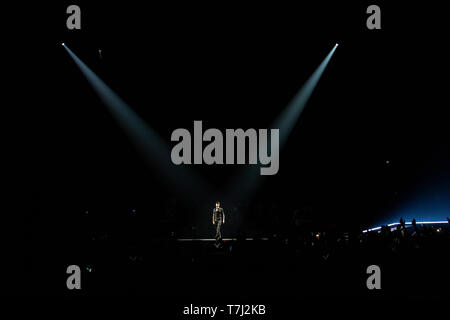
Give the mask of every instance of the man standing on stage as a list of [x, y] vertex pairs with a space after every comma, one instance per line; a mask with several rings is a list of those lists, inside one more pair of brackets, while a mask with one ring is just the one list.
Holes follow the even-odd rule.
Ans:
[[213, 224], [216, 224], [216, 234], [215, 236], [216, 240], [220, 240], [222, 238], [221, 233], [221, 227], [225, 222], [225, 216], [223, 208], [220, 207], [220, 202], [218, 201], [217, 200], [215, 208], [213, 210], [213, 215], [212, 220], [213, 218]]

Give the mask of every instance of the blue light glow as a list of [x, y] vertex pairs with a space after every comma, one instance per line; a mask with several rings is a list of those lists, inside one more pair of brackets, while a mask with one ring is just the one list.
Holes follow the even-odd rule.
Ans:
[[[416, 221], [416, 225], [431, 224], [445, 224], [450, 222], [441, 220], [439, 221]], [[376, 231], [381, 229], [381, 226], [377, 227], [376, 227], [365, 230], [363, 230], [363, 233], [371, 232], [372, 231]], [[401, 223], [391, 223], [386, 225], [389, 227], [391, 227], [399, 225]], [[405, 222], [405, 225], [412, 225], [412, 222]]]

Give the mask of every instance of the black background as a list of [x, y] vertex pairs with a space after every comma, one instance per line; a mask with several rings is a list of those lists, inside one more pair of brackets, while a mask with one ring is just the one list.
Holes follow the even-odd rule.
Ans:
[[[15, 157], [12, 162], [14, 201], [12, 212], [24, 207], [23, 213], [14, 218], [20, 225], [13, 248], [22, 273], [34, 283], [38, 270], [50, 278], [57, 267], [67, 262], [66, 252], [77, 252], [77, 232], [83, 229], [83, 214], [88, 211], [112, 230], [120, 229], [120, 217], [135, 208], [139, 213], [138, 234], [157, 232], [162, 225], [160, 212], [170, 203], [177, 201], [178, 230], [185, 233], [186, 227], [199, 226], [201, 235], [209, 235], [210, 209], [218, 196], [196, 199], [197, 206], [187, 207], [171, 187], [166, 185], [130, 142], [61, 45], [63, 41], [156, 131], [170, 144], [170, 133], [177, 128], [192, 130], [194, 120], [202, 120], [204, 128], [267, 128], [286, 105], [335, 44], [339, 46], [280, 156], [280, 172], [275, 176], [267, 177], [255, 196], [247, 201], [252, 209], [241, 214], [234, 227], [270, 233], [267, 224], [255, 229], [253, 215], [258, 206], [266, 208], [276, 205], [283, 219], [290, 219], [293, 210], [311, 206], [315, 221], [322, 225], [337, 224], [346, 229], [370, 225], [394, 205], [406, 199], [411, 191], [427, 176], [447, 172], [448, 146], [446, 100], [446, 31], [442, 8], [378, 3], [382, 11], [382, 30], [367, 30], [366, 23], [368, 2], [350, 3], [253, 4], [231, 3], [103, 3], [77, 2], [82, 12], [82, 30], [67, 30], [65, 9], [73, 2], [41, 6], [22, 15], [24, 37], [14, 38], [21, 53], [8, 50], [20, 63], [12, 64], [15, 124], [6, 124]], [[236, 166], [195, 166], [194, 170], [220, 191], [238, 171]], [[226, 212], [237, 204], [223, 203]]]
[[[260, 198], [280, 202], [289, 210], [306, 205], [314, 206], [318, 216], [337, 221], [369, 223], [418, 183], [435, 156], [441, 157], [449, 140], [445, 134], [445, 109], [439, 99], [442, 82], [434, 75], [436, 71], [443, 74], [446, 67], [439, 41], [434, 43], [429, 24], [417, 22], [409, 7], [387, 8], [383, 14], [383, 29], [371, 31], [365, 27], [365, 4], [321, 4], [291, 7], [280, 5], [239, 6], [235, 5], [157, 5], [138, 8], [127, 5], [86, 5], [83, 11], [83, 28], [79, 31], [69, 31], [65, 26], [64, 4], [54, 7], [51, 19], [57, 32], [45, 60], [46, 98], [45, 108], [38, 108], [38, 123], [45, 133], [39, 146], [46, 183], [39, 190], [41, 203], [75, 204], [82, 208], [116, 202], [124, 206], [153, 206], [168, 196], [174, 196], [171, 186], [161, 189], [161, 182], [123, 133], [60, 45], [63, 41], [132, 107], [171, 146], [170, 133], [180, 127], [192, 130], [194, 120], [202, 120], [204, 128], [267, 128], [337, 41], [340, 45], [280, 156], [280, 172], [266, 180], [260, 189]], [[238, 166], [197, 166], [195, 170], [221, 191]], [[216, 199], [197, 199], [209, 206]], [[102, 50], [103, 60], [98, 58], [98, 49]]]

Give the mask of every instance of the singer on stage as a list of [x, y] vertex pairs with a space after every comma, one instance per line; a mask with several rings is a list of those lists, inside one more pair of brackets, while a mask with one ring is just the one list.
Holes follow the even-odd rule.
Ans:
[[213, 210], [213, 218], [212, 216], [213, 226], [215, 223], [216, 227], [216, 232], [215, 239], [218, 240], [222, 239], [221, 231], [221, 227], [225, 222], [225, 216], [223, 208], [220, 207], [220, 202], [218, 201], [217, 200], [215, 208]]

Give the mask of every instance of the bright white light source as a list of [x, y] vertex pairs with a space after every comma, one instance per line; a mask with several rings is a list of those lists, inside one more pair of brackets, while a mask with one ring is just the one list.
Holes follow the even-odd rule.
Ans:
[[63, 42], [62, 45], [63, 46], [66, 44]]
[[[416, 222], [417, 225], [426, 224], [444, 224], [448, 223], [448, 221], [444, 221], [440, 220], [442, 221], [420, 221]], [[380, 226], [378, 227], [377, 227], [361, 231], [364, 233], [381, 229], [381, 226]], [[401, 224], [397, 222], [396, 223], [392, 223], [387, 225], [389, 227], [395, 226]], [[413, 223], [411, 222], [405, 222], [406, 225], [410, 225]]]

